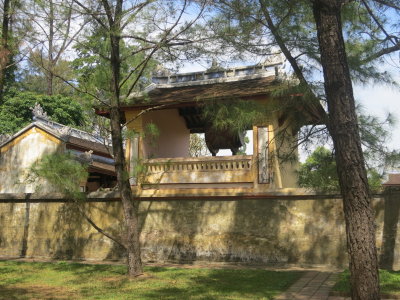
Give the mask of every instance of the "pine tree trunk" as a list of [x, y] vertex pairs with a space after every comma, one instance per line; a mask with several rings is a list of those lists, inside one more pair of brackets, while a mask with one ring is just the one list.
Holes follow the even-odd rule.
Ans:
[[371, 299], [380, 299], [378, 270], [377, 255], [375, 241], [374, 214], [371, 205], [371, 195], [369, 189], [357, 122], [352, 86], [347, 60], [342, 32], [341, 17], [341, 8], [344, 4], [344, 0], [313, 0], [313, 6], [314, 16], [316, 23], [325, 83], [325, 90], [328, 104], [329, 116], [328, 128], [333, 139], [344, 210], [347, 238], [347, 245], [350, 261], [352, 299], [366, 300]]
[[48, 64], [46, 72], [47, 74], [47, 94], [51, 96], [52, 94], [53, 96], [53, 71], [54, 67], [53, 54], [54, 48], [53, 50], [54, 36], [54, 6], [53, 1], [49, 1], [49, 16], [48, 14], [49, 26], [48, 47]]
[[128, 265], [128, 274], [131, 276], [137, 276], [143, 273], [140, 250], [140, 245], [138, 225], [138, 209], [139, 201], [133, 199], [127, 171], [122, 142], [123, 141], [121, 129], [121, 121], [120, 112], [118, 107], [112, 107], [110, 113], [111, 127], [113, 150], [118, 183], [124, 215], [125, 236], [124, 240], [127, 251]]
[[117, 180], [120, 192], [124, 215], [125, 235], [125, 245], [127, 250], [128, 266], [128, 274], [131, 276], [137, 276], [143, 273], [141, 258], [138, 222], [138, 211], [139, 201], [133, 199], [126, 163], [125, 156], [123, 149], [123, 140], [121, 124], [120, 105], [120, 76], [121, 68], [120, 45], [120, 39], [122, 11], [122, 0], [116, 1], [114, 17], [112, 19], [112, 12], [106, 0], [103, 0], [104, 6], [109, 21], [110, 29], [109, 33], [111, 50], [110, 61], [112, 72], [112, 95], [110, 101], [110, 116], [113, 151], [117, 176]]
[[[51, 72], [49, 72], [47, 76], [47, 95], [52, 96], [53, 94], [53, 76]], [[49, 65], [50, 67], [50, 64]]]
[[1, 63], [0, 68], [0, 104], [2, 104], [4, 96], [6, 72], [6, 68], [9, 62], [10, 54], [8, 42], [9, 42], [9, 27], [11, 16], [10, 17], [11, 0], [4, 0], [3, 7], [3, 11], [2, 30], [0, 55], [1, 55], [0, 59]]

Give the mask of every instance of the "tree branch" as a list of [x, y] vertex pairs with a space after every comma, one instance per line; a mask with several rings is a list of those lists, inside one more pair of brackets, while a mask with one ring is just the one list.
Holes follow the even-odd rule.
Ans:
[[389, 1], [383, 0], [371, 0], [373, 1], [383, 5], [386, 6], [393, 8], [397, 10], [400, 10], [400, 6], [394, 4]]
[[308, 83], [304, 76], [304, 75], [300, 67], [295, 59], [292, 55], [290, 51], [287, 47], [283, 39], [279, 33], [277, 28], [274, 24], [267, 7], [264, 1], [263, 0], [259, 0], [259, 1], [261, 8], [262, 13], [266, 19], [267, 25], [274, 37], [283, 54], [284, 54], [286, 58], [289, 62], [293, 69], [296, 75], [300, 81], [308, 86]]
[[172, 105], [170, 104], [164, 104], [162, 105], [154, 106], [143, 110], [134, 117], [128, 121], [124, 124], [123, 125], [124, 128], [126, 126], [137, 119], [144, 114], [150, 112], [150, 111], [160, 109]]
[[[129, 23], [129, 21], [136, 17], [137, 14], [149, 4], [153, 2], [155, 2], [155, 0], [148, 0], [144, 2], [137, 5], [135, 5], [128, 9], [124, 11], [124, 15], [129, 15], [129, 18], [122, 24], [121, 25], [121, 30], [123, 30]], [[130, 13], [133, 11], [135, 13]]]
[[80, 205], [76, 200], [73, 200], [74, 203], [82, 215], [95, 230], [102, 234], [116, 243], [122, 247], [126, 250], [127, 247], [125, 246], [123, 242], [118, 239], [114, 237], [98, 226], [96, 224], [85, 212]]
[[400, 41], [397, 45], [387, 48], [385, 48], [375, 53], [362, 60], [362, 63], [367, 63], [373, 61], [373, 60], [385, 55], [388, 54], [395, 52], [400, 50]]
[[[92, 97], [97, 100], [104, 105], [108, 107], [111, 105], [101, 99], [95, 95], [86, 90], [87, 91], [84, 91], [80, 89], [74, 85], [72, 84], [66, 79], [59, 75], [55, 73], [53, 73], [53, 76], [60, 79], [65, 83], [67, 84], [75, 90], [80, 93], [86, 94]], [[48, 69], [47, 71], [49, 71]]]
[[361, 1], [364, 5], [367, 10], [369, 15], [372, 17], [375, 22], [385, 35], [389, 41], [391, 41], [395, 46], [398, 45], [398, 40], [396, 37], [394, 41], [392, 36], [388, 34], [388, 33], [380, 22], [374, 14], [369, 6], [366, 2], [365, 0], [361, 0]]
[[89, 8], [84, 5], [79, 1], [77, 0], [73, 0], [76, 4], [82, 8], [86, 13], [87, 14], [94, 18], [99, 24], [101, 26], [105, 29], [109, 29], [103, 21], [98, 17], [96, 13], [92, 12]]

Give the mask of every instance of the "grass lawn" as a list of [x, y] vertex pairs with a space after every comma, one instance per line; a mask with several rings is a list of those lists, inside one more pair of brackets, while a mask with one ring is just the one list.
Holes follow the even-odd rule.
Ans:
[[191, 269], [158, 267], [146, 267], [144, 276], [133, 279], [129, 279], [125, 274], [125, 267], [113, 265], [94, 265], [62, 262], [54, 263], [33, 263], [9, 261], [0, 261], [0, 299], [138, 299], [142, 300], [151, 299], [271, 299], [286, 289], [301, 276], [301, 272], [280, 271], [282, 272], [253, 269], [201, 269], [195, 268]]
[[[382, 294], [395, 294], [400, 295], [400, 271], [392, 271], [380, 270], [380, 285]], [[350, 287], [349, 278], [350, 274], [348, 270], [345, 270], [340, 276], [339, 280], [336, 284], [333, 289], [334, 291], [346, 293], [350, 293]]]

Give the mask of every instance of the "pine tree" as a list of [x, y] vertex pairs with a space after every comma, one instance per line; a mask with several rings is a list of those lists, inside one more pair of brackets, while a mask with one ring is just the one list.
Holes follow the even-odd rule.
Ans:
[[[399, 50], [400, 44], [396, 34], [390, 34], [382, 24], [389, 23], [396, 29], [399, 24], [388, 19], [388, 10], [400, 11], [397, 1], [328, 1], [322, 0], [308, 1], [239, 1], [235, 0], [231, 1], [222, 0], [220, 7], [225, 18], [212, 24], [226, 44], [237, 50], [257, 55], [270, 54], [279, 50], [284, 54], [299, 82], [299, 87], [310, 100], [321, 99], [326, 100], [327, 114], [319, 121], [326, 124], [334, 144], [337, 169], [343, 199], [346, 224], [353, 299], [379, 299], [379, 288], [378, 269], [375, 241], [374, 216], [371, 206], [371, 198], [361, 145], [352, 87], [351, 76], [365, 83], [371, 80], [390, 82], [391, 78], [375, 69], [374, 65], [386, 55]], [[322, 70], [324, 75], [323, 86], [313, 84], [312, 79], [318, 70]], [[347, 38], [343, 38], [343, 30]], [[367, 32], [366, 36], [360, 32]], [[372, 4], [375, 10], [371, 9]]]
[[[167, 1], [149, 1], [99, 0], [87, 1], [73, 0], [83, 15], [87, 16], [96, 33], [100, 32], [103, 38], [104, 52], [99, 52], [101, 61], [98, 66], [108, 66], [109, 71], [109, 80], [105, 86], [98, 87], [93, 85], [93, 81], [89, 81], [87, 86], [84, 82], [80, 82], [80, 89], [98, 101], [109, 111], [112, 142], [118, 186], [122, 204], [124, 217], [124, 233], [125, 237], [121, 244], [125, 247], [128, 259], [128, 275], [137, 276], [143, 272], [140, 253], [138, 218], [139, 199], [133, 197], [123, 147], [123, 118], [120, 108], [132, 92], [137, 88], [153, 58], [159, 52], [171, 53], [173, 47], [184, 46], [194, 41], [183, 37], [199, 17], [194, 16], [192, 21], [184, 22], [182, 18], [189, 6], [189, 2], [185, 1], [180, 5]], [[126, 69], [126, 60], [136, 56], [135, 64]], [[200, 0], [199, 15], [203, 11], [204, 5]], [[104, 80], [107, 76], [99, 79]]]

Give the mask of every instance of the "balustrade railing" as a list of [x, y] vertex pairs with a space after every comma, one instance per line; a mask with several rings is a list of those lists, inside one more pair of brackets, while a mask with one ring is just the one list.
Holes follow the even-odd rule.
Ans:
[[215, 182], [219, 183], [240, 182], [248, 182], [252, 176], [252, 156], [246, 155], [238, 155], [236, 156], [206, 157], [192, 158], [165, 158], [149, 159], [144, 161], [144, 165], [146, 166], [147, 178], [149, 182], [168, 183], [200, 183]]
[[226, 157], [211, 157], [189, 158], [171, 158], [153, 159], [149, 159], [144, 162], [150, 172], [161, 172], [188, 171], [204, 171], [208, 172], [226, 170], [241, 170], [245, 169], [250, 170], [251, 168], [251, 162], [252, 156], [228, 156]]

